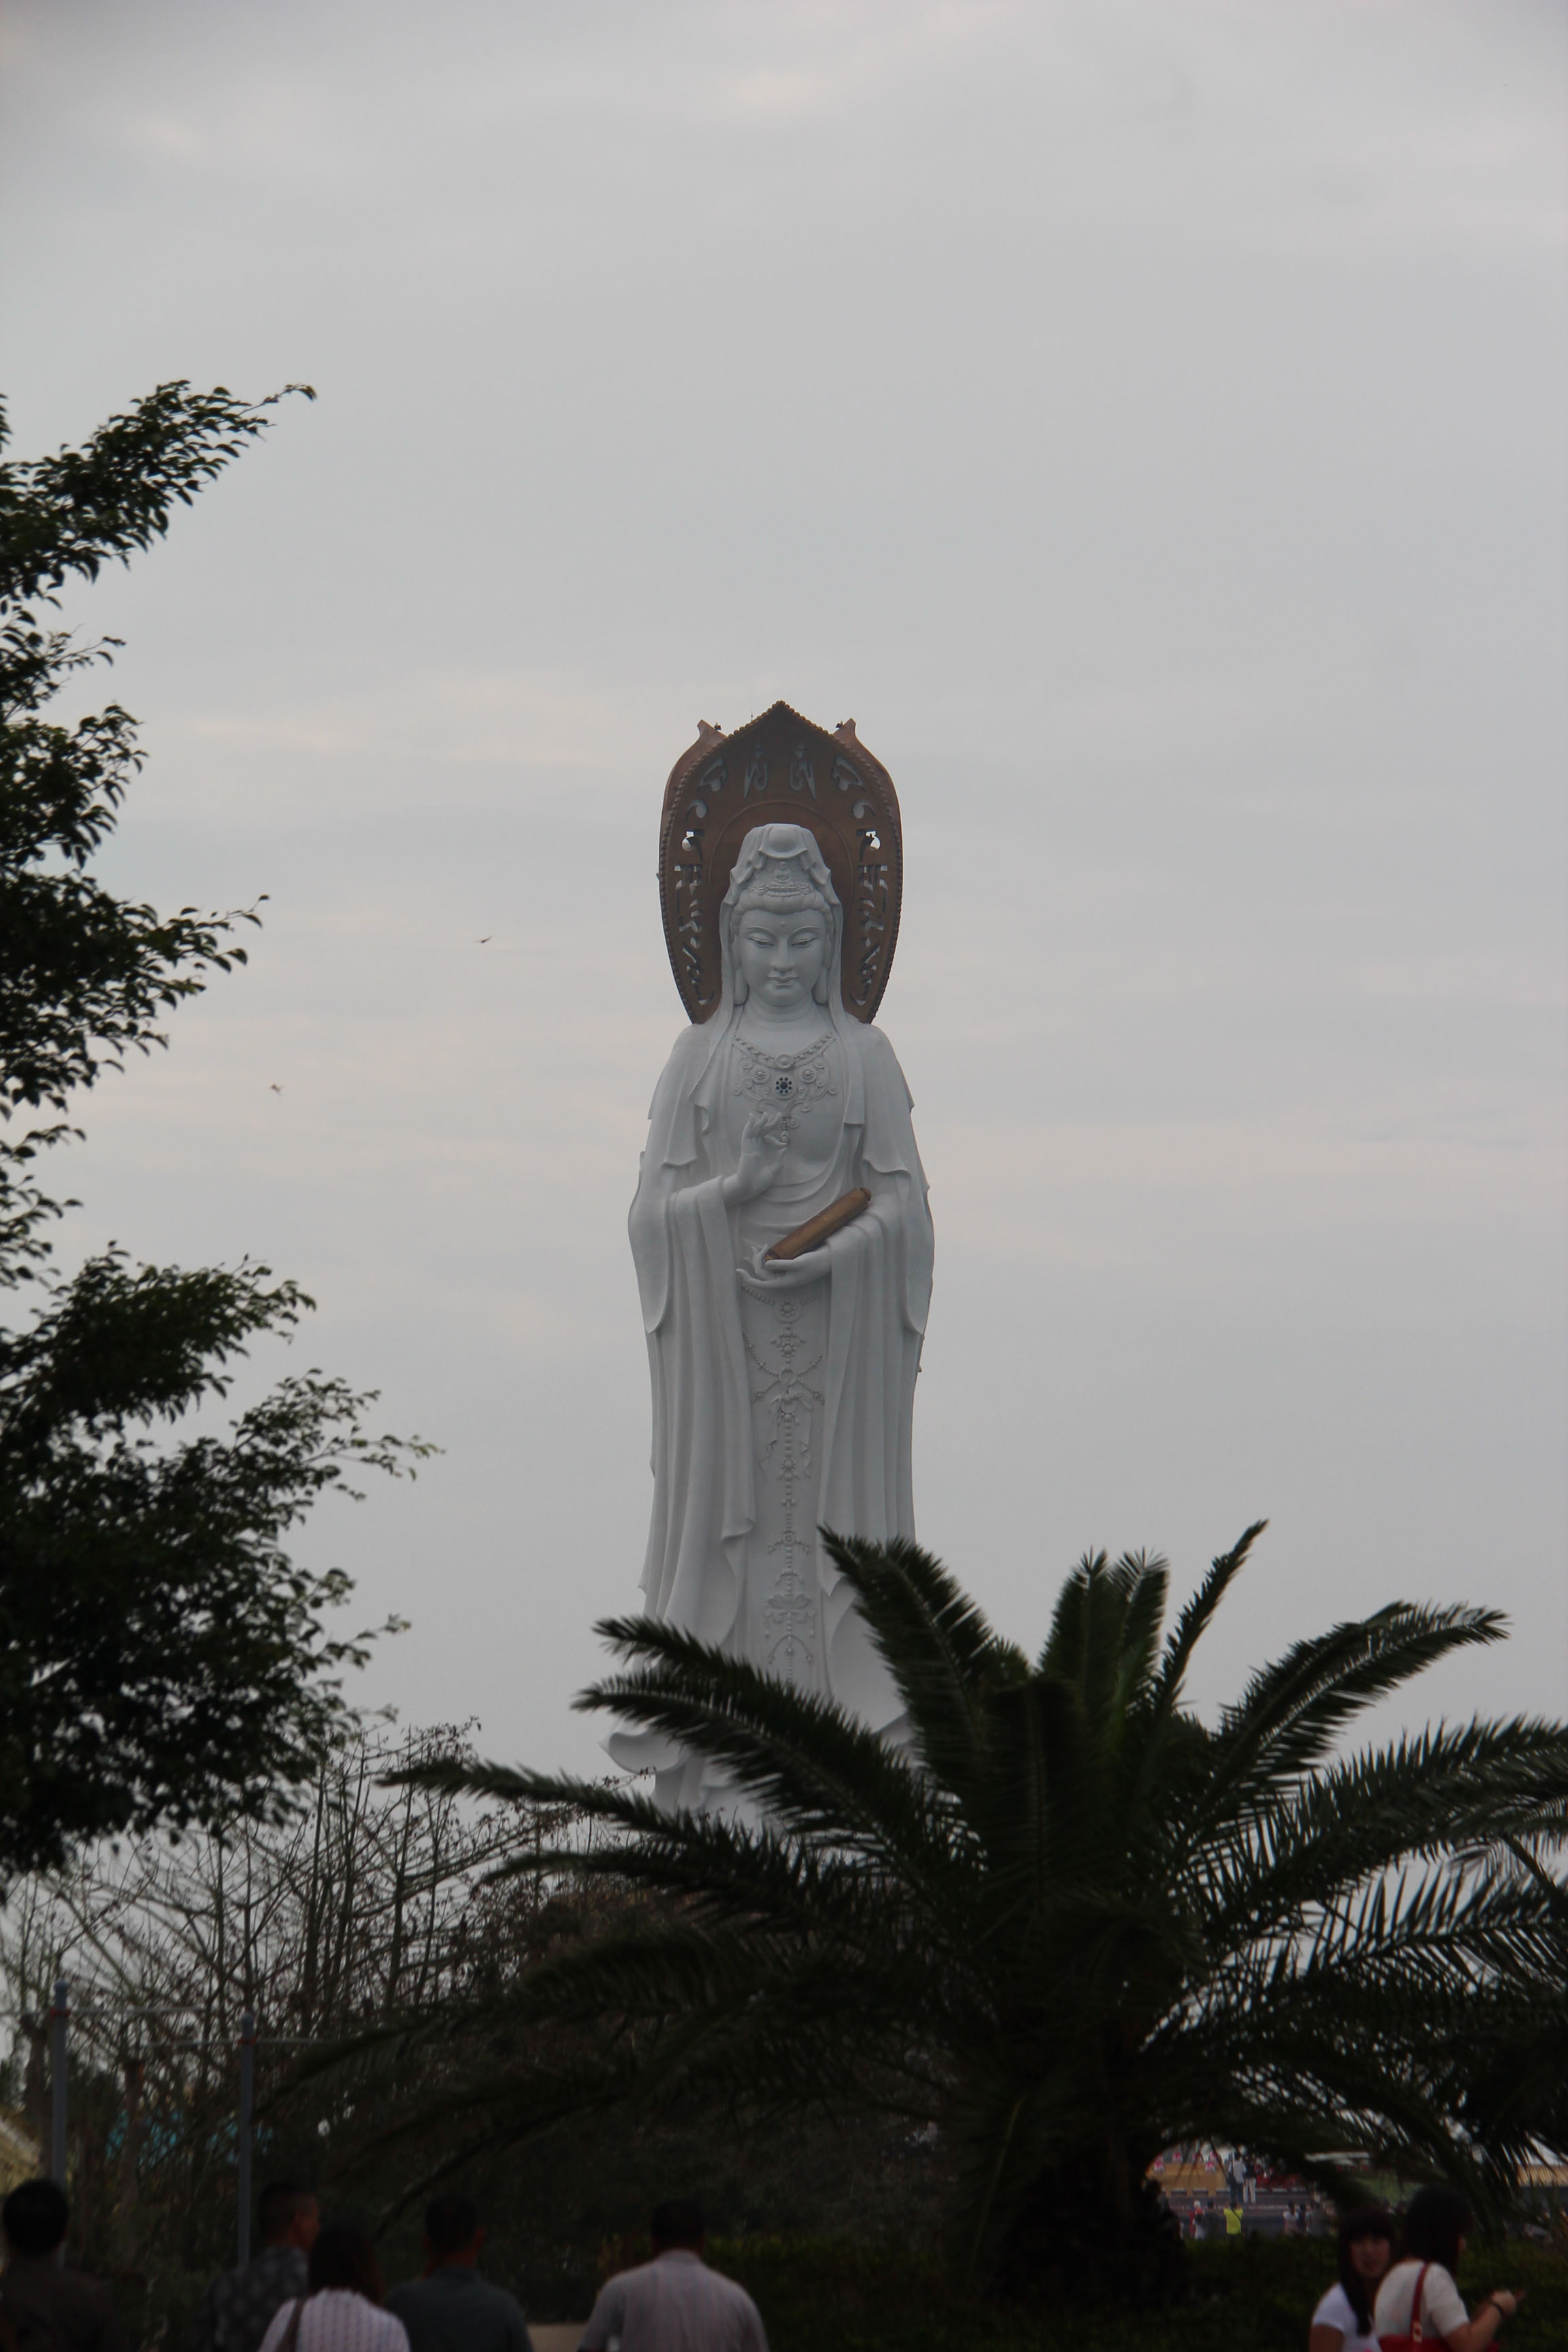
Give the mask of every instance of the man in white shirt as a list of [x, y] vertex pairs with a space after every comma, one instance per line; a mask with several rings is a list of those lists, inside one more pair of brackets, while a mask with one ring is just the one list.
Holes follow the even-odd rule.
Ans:
[[756, 2305], [741, 2286], [708, 2267], [702, 2258], [706, 2230], [700, 2208], [689, 2200], [669, 2200], [656, 2207], [650, 2226], [655, 2256], [650, 2263], [613, 2276], [602, 2289], [581, 2341], [581, 2352], [767, 2352], [766, 2336]]

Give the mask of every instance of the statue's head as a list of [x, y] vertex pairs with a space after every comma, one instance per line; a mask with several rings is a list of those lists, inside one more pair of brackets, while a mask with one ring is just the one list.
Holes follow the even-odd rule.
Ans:
[[752, 992], [774, 1011], [790, 1012], [811, 1001], [827, 1007], [839, 950], [842, 915], [828, 871], [813, 835], [804, 826], [780, 823], [755, 827], [744, 839], [725, 900], [723, 933], [731, 997], [738, 1004]]

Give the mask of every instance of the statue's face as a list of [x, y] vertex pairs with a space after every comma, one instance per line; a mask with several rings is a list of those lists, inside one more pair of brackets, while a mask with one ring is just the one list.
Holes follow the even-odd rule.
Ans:
[[749, 990], [764, 1005], [784, 1013], [809, 1004], [825, 968], [828, 949], [828, 927], [826, 916], [815, 908], [781, 912], [753, 908], [742, 912], [735, 936], [738, 960]]

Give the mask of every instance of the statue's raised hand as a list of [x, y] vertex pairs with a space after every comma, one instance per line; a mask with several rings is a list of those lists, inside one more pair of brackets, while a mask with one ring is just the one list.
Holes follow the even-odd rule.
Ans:
[[749, 1202], [771, 1189], [782, 1167], [788, 1142], [787, 1117], [782, 1112], [760, 1107], [751, 1111], [743, 1127], [737, 1171], [723, 1181], [723, 1196], [726, 1202]]

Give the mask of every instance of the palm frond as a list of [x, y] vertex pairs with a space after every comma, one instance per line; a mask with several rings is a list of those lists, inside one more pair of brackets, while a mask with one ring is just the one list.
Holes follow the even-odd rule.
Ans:
[[983, 1613], [938, 1559], [910, 1541], [899, 1538], [884, 1546], [838, 1537], [824, 1528], [822, 1539], [850, 1589], [905, 1705], [921, 1762], [934, 1783], [961, 1796], [969, 1792], [976, 1767], [986, 1698], [997, 1687], [1021, 1681], [1028, 1672], [1024, 1654], [998, 1638]]
[[1036, 1670], [1037, 1675], [1058, 1678], [1077, 1687], [1090, 1716], [1098, 1720], [1127, 1706], [1146, 1680], [1153, 1664], [1168, 1593], [1169, 1564], [1159, 1555], [1125, 1554], [1112, 1566], [1104, 1553], [1085, 1556], [1063, 1585]]
[[1221, 1804], [1296, 1777], [1322, 1759], [1354, 1717], [1453, 1651], [1501, 1639], [1507, 1624], [1499, 1612], [1454, 1606], [1445, 1608], [1394, 1602], [1363, 1620], [1339, 1624], [1326, 1634], [1294, 1644], [1282, 1659], [1255, 1674], [1239, 1702], [1224, 1709], [1214, 1746], [1213, 1789]]
[[1257, 1539], [1268, 1525], [1261, 1518], [1247, 1528], [1228, 1552], [1215, 1559], [1202, 1584], [1184, 1606], [1166, 1644], [1153, 1694], [1156, 1709], [1167, 1713], [1178, 1706], [1193, 1653], [1233, 1580], [1245, 1564]]
[[1218, 1939], [1254, 1937], [1278, 1930], [1282, 1920], [1415, 1859], [1442, 1860], [1505, 1843], [1525, 1831], [1538, 1843], [1568, 1837], [1568, 1727], [1523, 1718], [1503, 1723], [1430, 1727], [1384, 1748], [1346, 1759], [1299, 1783], [1271, 1792], [1238, 1820], [1228, 1814], [1205, 1826], [1189, 1849], [1193, 1883]]
[[577, 1702], [653, 1730], [720, 1768], [742, 1794], [798, 1838], [842, 1846], [898, 1869], [922, 1885], [933, 1902], [955, 1897], [949, 1882], [957, 1853], [949, 1833], [949, 1806], [941, 1790], [875, 1733], [830, 1699], [796, 1691], [746, 1664], [679, 1636], [658, 1645], [657, 1663], [593, 1685]]

